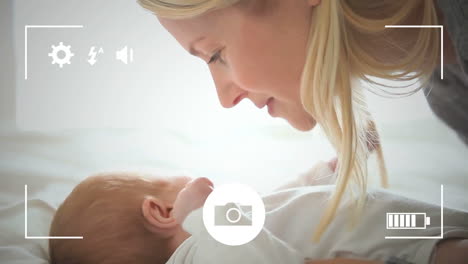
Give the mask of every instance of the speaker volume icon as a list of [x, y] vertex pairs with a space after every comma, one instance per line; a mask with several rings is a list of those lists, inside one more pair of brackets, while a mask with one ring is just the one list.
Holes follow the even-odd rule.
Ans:
[[133, 62], [133, 49], [126, 46], [120, 50], [116, 51], [116, 59], [121, 61], [126, 64], [130, 63], [128, 62]]

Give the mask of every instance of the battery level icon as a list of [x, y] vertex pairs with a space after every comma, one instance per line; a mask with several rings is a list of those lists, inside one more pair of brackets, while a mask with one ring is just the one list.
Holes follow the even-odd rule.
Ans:
[[387, 229], [426, 229], [427, 226], [430, 225], [430, 217], [426, 216], [426, 213], [386, 213], [386, 221]]

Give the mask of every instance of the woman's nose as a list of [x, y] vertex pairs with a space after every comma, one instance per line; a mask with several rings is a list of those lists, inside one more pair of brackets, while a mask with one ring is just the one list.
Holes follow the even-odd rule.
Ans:
[[212, 75], [217, 92], [219, 101], [224, 108], [231, 108], [238, 104], [238, 103], [248, 95], [248, 92], [242, 89], [233, 82], [233, 81], [218, 75], [215, 75], [212, 70]]
[[222, 87], [216, 88], [217, 90], [218, 97], [221, 104], [224, 108], [231, 108], [238, 104], [241, 100], [247, 97], [247, 92], [242, 90], [234, 85], [229, 85], [226, 87]]

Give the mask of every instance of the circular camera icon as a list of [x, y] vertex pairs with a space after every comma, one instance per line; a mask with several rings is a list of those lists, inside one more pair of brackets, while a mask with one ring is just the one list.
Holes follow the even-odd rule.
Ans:
[[265, 208], [261, 197], [250, 186], [239, 184], [226, 184], [215, 188], [212, 193], [208, 196], [203, 208], [203, 218], [204, 224], [208, 232], [214, 239], [223, 244], [235, 246], [247, 243], [254, 239], [259, 233], [263, 227], [265, 219]]

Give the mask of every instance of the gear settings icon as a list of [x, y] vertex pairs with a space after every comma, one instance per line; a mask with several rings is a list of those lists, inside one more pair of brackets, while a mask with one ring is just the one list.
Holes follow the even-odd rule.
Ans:
[[52, 64], [58, 64], [60, 68], [62, 68], [64, 64], [71, 64], [71, 59], [74, 55], [71, 51], [71, 46], [65, 46], [61, 41], [58, 46], [54, 46], [54, 45], [51, 46], [52, 50], [53, 51], [47, 54], [52, 58]]

